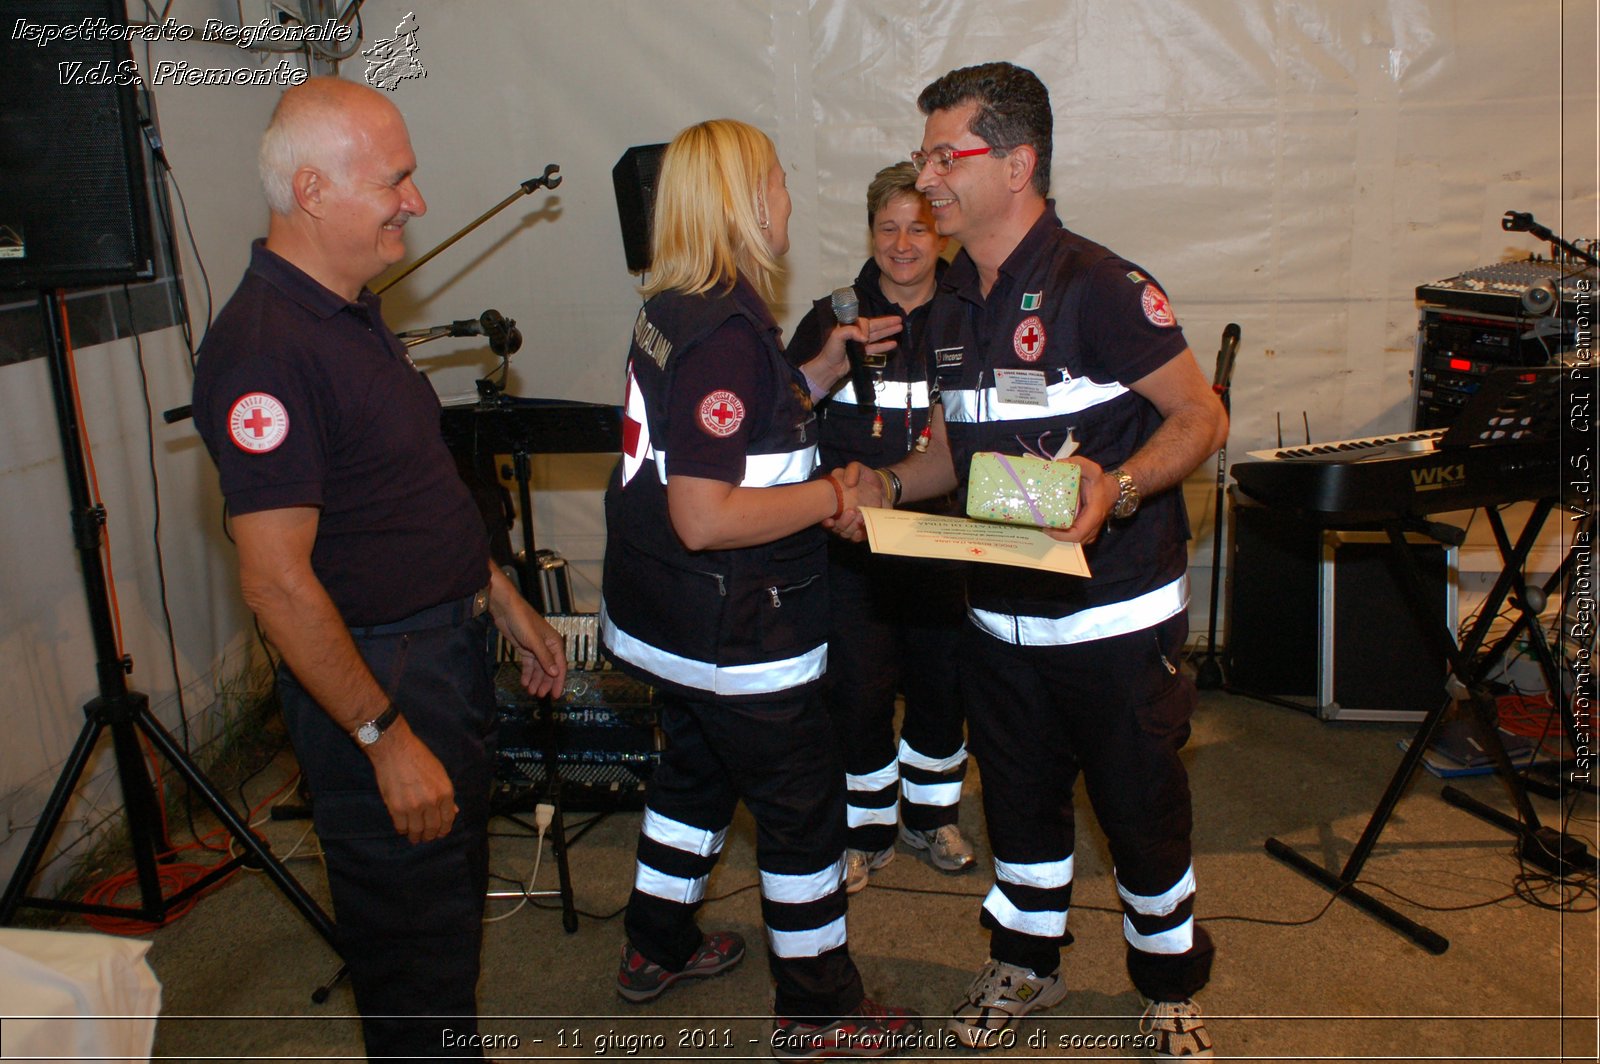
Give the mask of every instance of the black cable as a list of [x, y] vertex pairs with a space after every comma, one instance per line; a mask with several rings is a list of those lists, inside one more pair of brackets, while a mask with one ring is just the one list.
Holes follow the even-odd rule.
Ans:
[[[245, 790], [247, 785], [274, 763], [286, 744], [285, 740], [276, 744], [263, 760], [260, 765], [238, 782], [236, 789], [239, 796], [241, 808], [248, 817], [250, 807]], [[301, 773], [297, 770], [295, 775], [290, 782], [294, 783], [298, 781]]]
[[155, 200], [172, 267], [171, 280], [180, 318], [179, 324], [192, 369], [196, 354], [191, 313], [186, 290], [178, 265], [176, 232], [171, 213], [171, 206], [164, 181], [157, 181]]
[[[206, 300], [206, 332], [208, 333], [213, 321], [214, 303], [209, 277], [193, 232], [181, 186], [172, 167], [166, 166], [166, 173], [178, 195], [178, 200], [184, 223], [185, 230], [195, 257], [195, 264], [200, 273]], [[185, 309], [185, 321], [188, 322], [187, 299], [183, 297], [183, 305]], [[196, 357], [197, 352], [191, 343], [191, 362]], [[180, 278], [176, 278], [181, 293], [183, 287]]]
[[[608, 914], [596, 914], [574, 907], [573, 911], [577, 914], [596, 921], [605, 922], [612, 920], [626, 912], [628, 905], [626, 903]], [[759, 880], [726, 893], [704, 899], [704, 905], [728, 899], [755, 889], [759, 889]], [[563, 908], [558, 904], [542, 903], [530, 900], [533, 907], [548, 911], [559, 911]]]
[[[154, 184], [153, 196], [165, 239], [171, 267], [171, 278], [181, 318], [180, 325], [192, 367], [196, 356], [191, 311], [179, 264], [177, 235], [165, 182], [158, 179]], [[170, 178], [182, 201], [181, 188], [160, 144], [153, 94], [145, 90], [140, 97], [149, 106], [150, 114], [140, 114], [151, 156], [161, 175]], [[203, 281], [208, 303], [208, 326], [209, 330], [211, 294], [208, 277], [184, 206], [184, 222], [194, 256]], [[152, 42], [146, 38], [144, 45], [146, 72], [153, 69]], [[148, 0], [144, 0], [145, 13], [159, 24], [165, 20], [166, 11], [157, 17]]]
[[[135, 312], [129, 286], [125, 283], [122, 287], [128, 315], [129, 331], [134, 342], [147, 430], [147, 463], [151, 478], [153, 519], [151, 532], [156, 564], [158, 596], [165, 628], [169, 663], [174, 683], [182, 748], [192, 759], [193, 749], [171, 614], [160, 533], [162, 512], [153, 423], [154, 414], [141, 340], [135, 319]], [[185, 815], [191, 838], [204, 848], [219, 852], [219, 848], [203, 843], [195, 824], [192, 789], [186, 785], [183, 790]]]
[[277, 676], [281, 663], [274, 653], [265, 633], [260, 624], [259, 619], [252, 616], [253, 628], [257, 638], [258, 644], [267, 660], [273, 679], [272, 693], [276, 694]]
[[[1563, 878], [1545, 873], [1524, 871], [1513, 879], [1515, 895], [1526, 904], [1543, 910], [1579, 914], [1594, 913], [1600, 906], [1592, 879]], [[1548, 902], [1534, 892], [1541, 889], [1547, 891], [1561, 890], [1566, 895], [1558, 902]], [[1591, 904], [1581, 908], [1576, 907], [1577, 900], [1585, 897], [1591, 899]]]

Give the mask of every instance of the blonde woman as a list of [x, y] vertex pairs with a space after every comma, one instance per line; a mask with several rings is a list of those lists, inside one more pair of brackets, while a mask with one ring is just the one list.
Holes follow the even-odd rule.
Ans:
[[844, 776], [827, 715], [816, 693], [827, 659], [827, 534], [821, 526], [856, 505], [855, 488], [817, 472], [817, 434], [810, 403], [846, 373], [846, 338], [886, 351], [901, 326], [896, 319], [868, 319], [834, 329], [815, 359], [798, 371], [789, 365], [765, 299], [787, 246], [790, 199], [773, 144], [761, 131], [740, 122], [714, 119], [682, 130], [665, 151], [657, 182], [650, 278], [629, 351], [624, 452], [606, 498], [608, 530], [601, 622], [605, 650], [619, 666], [656, 687], [666, 748], [650, 784], [618, 978], [619, 995], [631, 1002], [652, 1001], [677, 981], [717, 974], [740, 962], [746, 946], [735, 932], [701, 933], [694, 919], [739, 799], [755, 818], [770, 966], [776, 986], [772, 1050], [779, 1057], [819, 1056], [847, 1042], [859, 1055], [885, 1055], [903, 1047], [919, 1028], [913, 1014], [868, 1000], [846, 944]]

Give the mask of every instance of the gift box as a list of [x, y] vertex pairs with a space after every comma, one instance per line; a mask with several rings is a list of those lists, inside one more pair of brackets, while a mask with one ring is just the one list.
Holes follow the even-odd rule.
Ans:
[[1076, 463], [1043, 459], [1029, 455], [1006, 455], [995, 452], [978, 452], [971, 458], [966, 512], [969, 517], [985, 520], [1063, 529], [1071, 525], [1077, 512], [1081, 469]]

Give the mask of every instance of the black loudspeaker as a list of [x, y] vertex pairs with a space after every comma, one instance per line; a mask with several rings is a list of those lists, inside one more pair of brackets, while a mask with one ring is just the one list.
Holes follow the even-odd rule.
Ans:
[[649, 269], [651, 262], [651, 231], [656, 181], [666, 143], [630, 147], [614, 167], [612, 173], [628, 269], [632, 273], [640, 273]]
[[1228, 520], [1229, 546], [1226, 573], [1226, 621], [1223, 639], [1225, 673], [1231, 685], [1251, 692], [1295, 698], [1312, 697], [1317, 691], [1318, 558], [1320, 554], [1319, 530], [1283, 512], [1235, 501]]
[[1314, 700], [1305, 707], [1325, 720], [1417, 721], [1444, 698], [1448, 663], [1439, 639], [1440, 630], [1456, 623], [1456, 550], [1418, 536], [1409, 542], [1426, 590], [1421, 619], [1405, 582], [1398, 555], [1382, 531], [1325, 529], [1281, 512], [1235, 500], [1231, 512], [1224, 663], [1230, 686], [1243, 692]]
[[[129, 282], [153, 277], [147, 190], [137, 103], [138, 75], [132, 57], [121, 0], [7, 0], [0, 42], [0, 203], [0, 287], [43, 289]], [[41, 33], [63, 27], [80, 32], [39, 45]]]

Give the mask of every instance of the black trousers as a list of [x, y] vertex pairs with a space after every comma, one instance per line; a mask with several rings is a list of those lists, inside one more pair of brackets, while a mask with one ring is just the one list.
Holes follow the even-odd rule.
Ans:
[[489, 619], [485, 616], [458, 625], [393, 635], [357, 637], [357, 647], [376, 678], [399, 706], [411, 729], [440, 759], [453, 781], [459, 811], [449, 836], [416, 846], [397, 833], [376, 784], [370, 761], [351, 737], [336, 725], [284, 666], [279, 672], [280, 695], [290, 736], [311, 794], [314, 821], [326, 858], [340, 949], [349, 971], [369, 1056], [406, 1058], [481, 1057], [479, 1049], [458, 1045], [477, 1032], [476, 991], [488, 868], [487, 818], [493, 765], [494, 693], [487, 638]]
[[624, 924], [629, 941], [650, 961], [680, 971], [699, 946], [703, 934], [694, 920], [738, 800], [743, 800], [755, 819], [757, 855], [777, 1015], [824, 1023], [855, 1010], [865, 993], [845, 941], [846, 896], [842, 881], [844, 838], [844, 781], [827, 715], [814, 695], [762, 704], [690, 700], [663, 694], [658, 705], [666, 747], [650, 781], [635, 881]]
[[1178, 753], [1189, 736], [1195, 693], [1193, 683], [1177, 669], [1188, 621], [1181, 613], [1153, 627], [1123, 635], [1065, 646], [1016, 646], [971, 628], [962, 672], [974, 752], [982, 768], [986, 825], [996, 862], [996, 884], [984, 903], [981, 919], [991, 931], [991, 956], [1041, 972], [1053, 971], [1072, 936], [1066, 931], [1075, 843], [1073, 789], [1082, 774], [1091, 805], [1108, 840], [1123, 908], [1128, 971], [1137, 989], [1153, 1000], [1181, 1000], [1198, 991], [1208, 981], [1214, 946], [1206, 932], [1193, 921], [1192, 810], [1187, 775]]
[[[873, 555], [864, 543], [830, 542], [830, 637], [826, 697], [848, 777], [849, 848], [873, 852], [894, 845], [897, 815], [909, 829], [929, 830], [958, 821], [960, 788], [967, 769], [963, 708], [957, 669], [959, 650], [965, 635], [964, 590], [960, 568], [947, 563]], [[894, 723], [896, 694], [904, 695], [904, 714], [897, 744]]]

